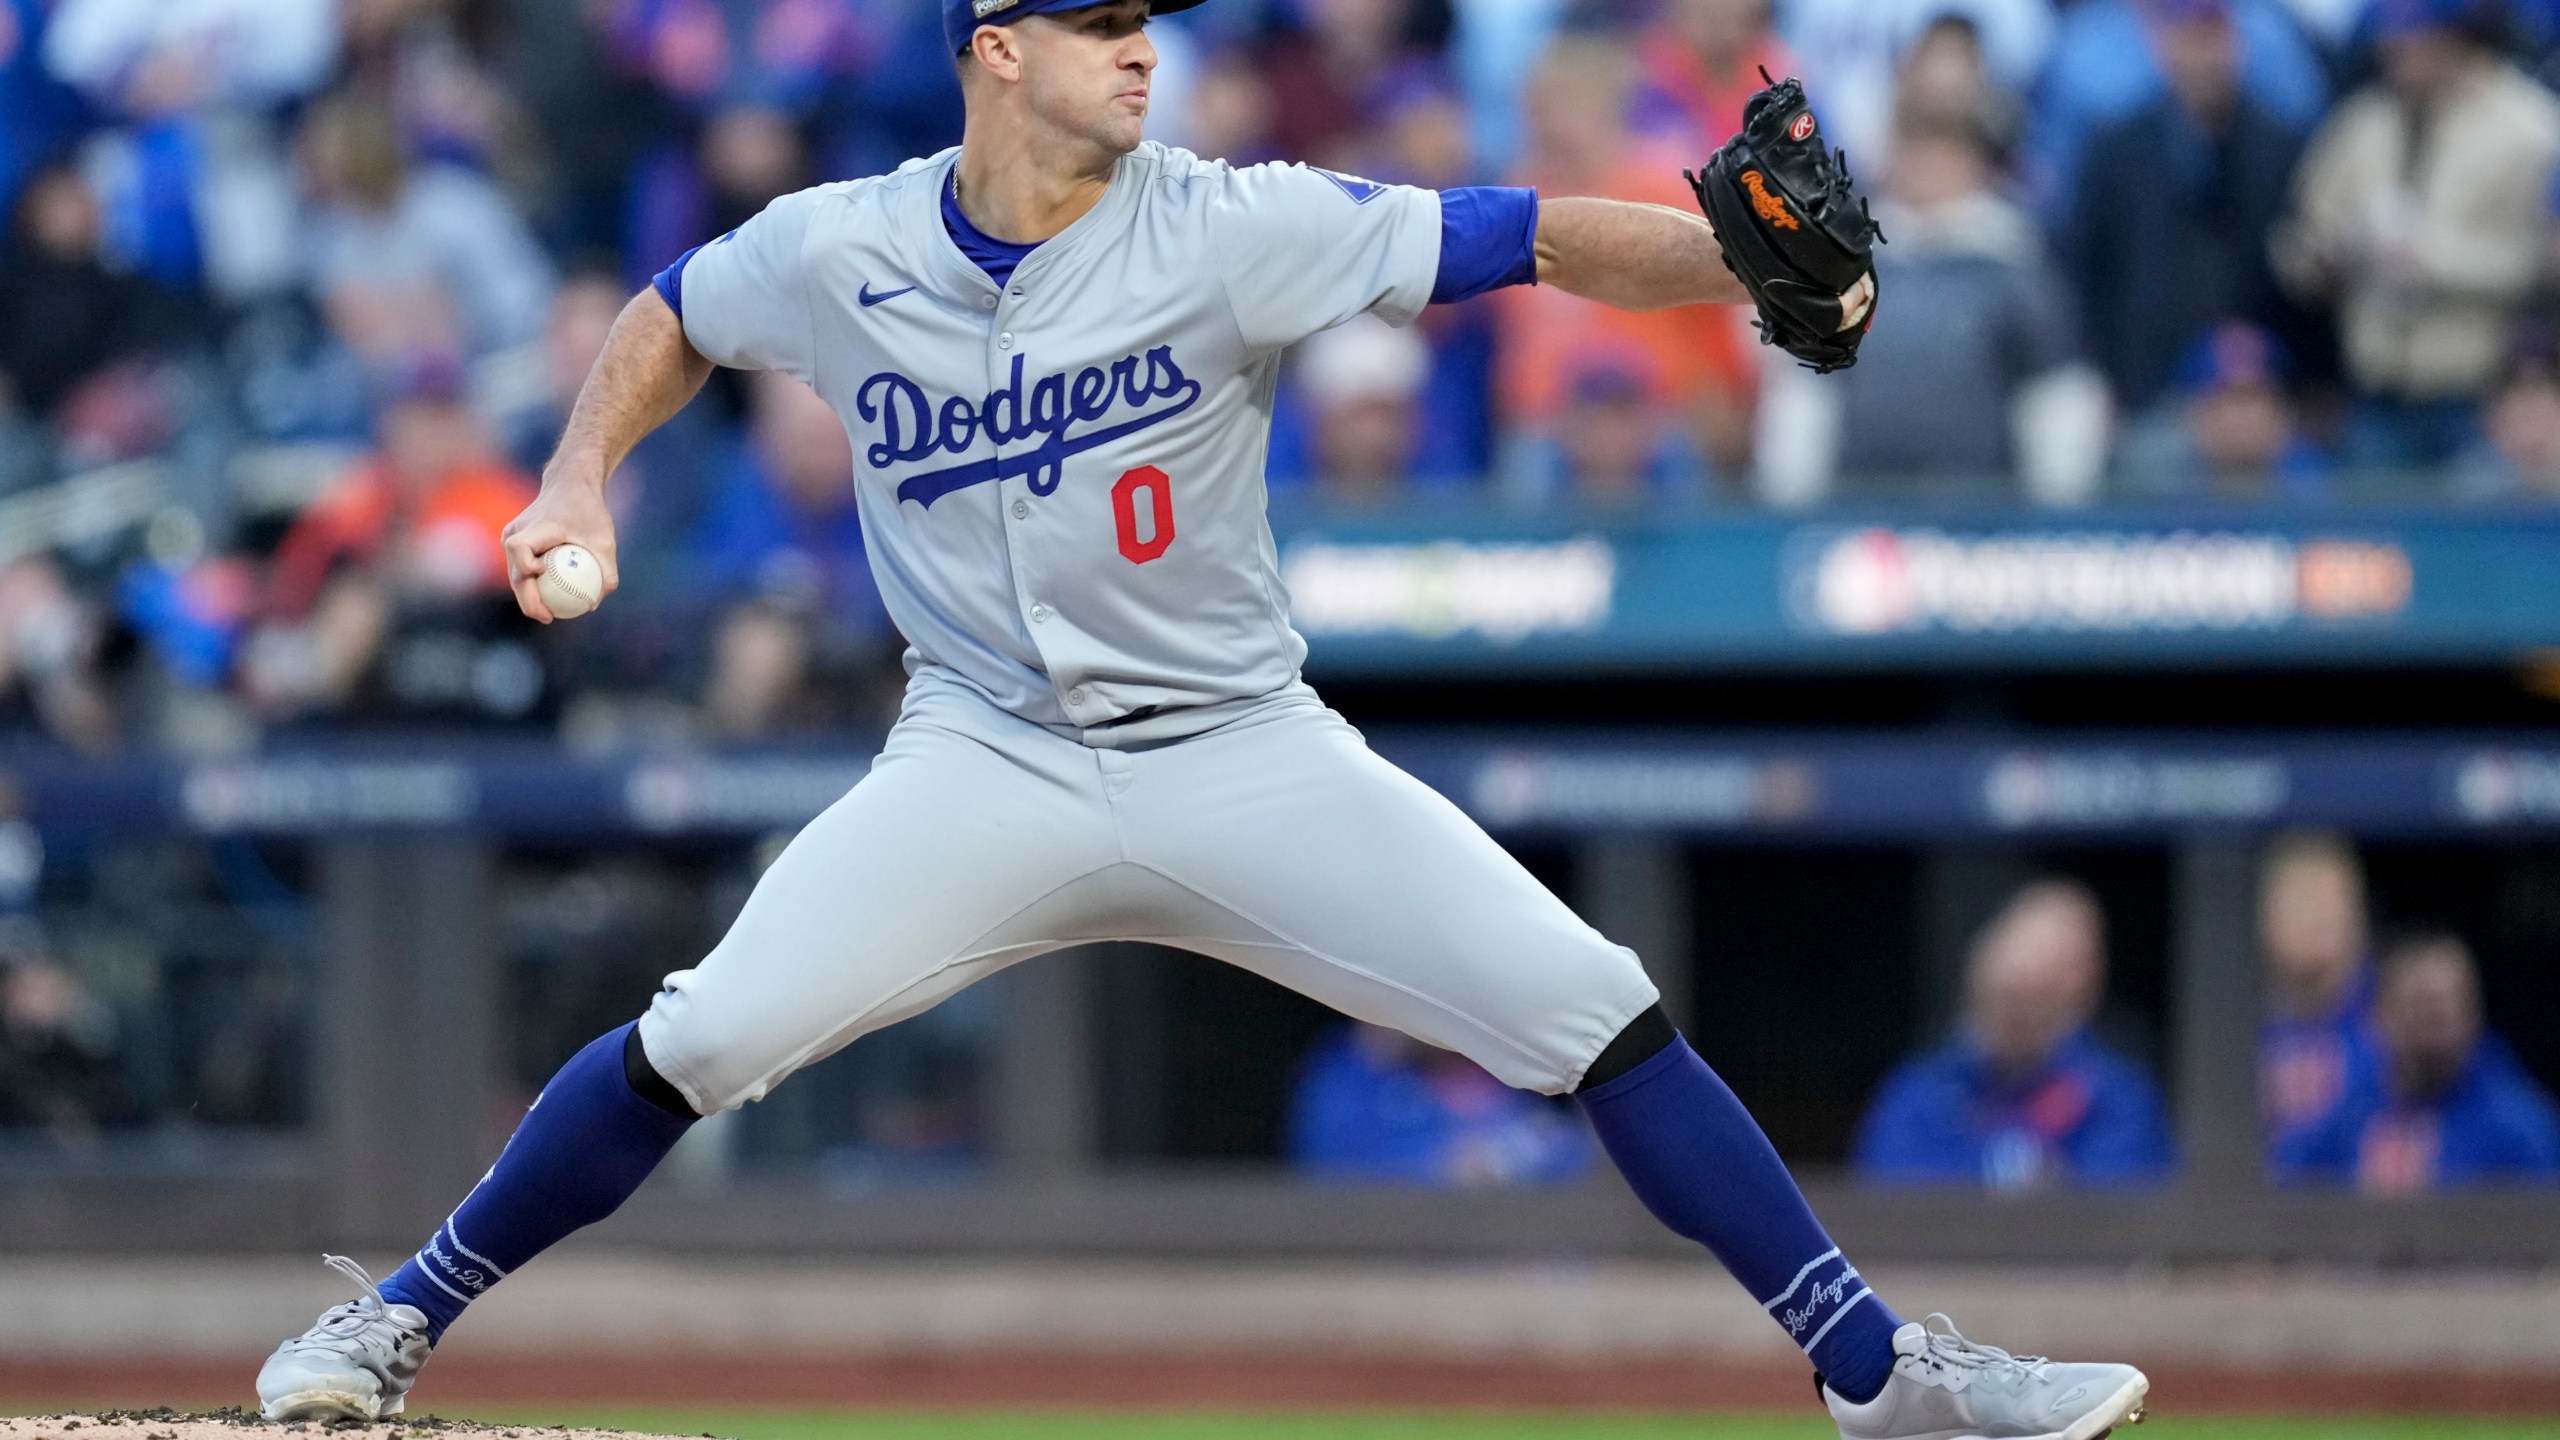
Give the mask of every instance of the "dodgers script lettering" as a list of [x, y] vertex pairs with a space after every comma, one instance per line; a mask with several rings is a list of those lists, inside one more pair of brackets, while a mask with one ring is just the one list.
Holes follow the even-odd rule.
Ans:
[[[1025, 447], [952, 467], [909, 475], [897, 487], [898, 499], [926, 506], [954, 491], [990, 481], [1024, 475], [1034, 495], [1046, 496], [1058, 488], [1065, 459], [1160, 423], [1192, 407], [1203, 388], [1180, 369], [1167, 345], [1100, 366], [1051, 373], [1025, 385], [1025, 357], [1015, 355], [1007, 384], [976, 401], [952, 395], [937, 406], [920, 385], [903, 374], [886, 370], [868, 377], [856, 391], [856, 410], [863, 422], [877, 426], [879, 438], [864, 449], [865, 460], [875, 469], [973, 451], [982, 439], [997, 447]], [[1074, 427], [1108, 419], [1124, 409], [1142, 413], [1075, 434]]]

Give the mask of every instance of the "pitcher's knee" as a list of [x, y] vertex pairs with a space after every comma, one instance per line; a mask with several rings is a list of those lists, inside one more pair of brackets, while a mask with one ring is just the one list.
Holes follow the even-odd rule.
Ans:
[[638, 1036], [651, 1067], [668, 1082], [699, 1115], [714, 1114], [764, 1096], [786, 1071], [789, 1056], [779, 1051], [775, 1032], [749, 1024], [746, 1017], [722, 1013], [726, 1007], [704, 1005], [679, 983], [659, 992], [638, 1023]]
[[1550, 1095], [1569, 1094], [1606, 1048], [1636, 1018], [1658, 1002], [1659, 993], [1630, 949], [1604, 942], [1555, 961], [1540, 974], [1541, 984], [1503, 991], [1508, 1017], [1494, 1022], [1501, 1033], [1516, 1039], [1497, 1056], [1476, 1053], [1477, 1047], [1465, 1047], [1472, 1058], [1508, 1085]]
[[1679, 1033], [1658, 1001], [1631, 1019], [1584, 1070], [1574, 1093], [1588, 1094], [1636, 1071], [1680, 1041]]
[[621, 1059], [626, 1082], [639, 1097], [666, 1113], [687, 1121], [699, 1118], [699, 1113], [679, 1089], [663, 1075], [649, 1058], [636, 1022], [623, 1030], [624, 1042], [621, 1048]]

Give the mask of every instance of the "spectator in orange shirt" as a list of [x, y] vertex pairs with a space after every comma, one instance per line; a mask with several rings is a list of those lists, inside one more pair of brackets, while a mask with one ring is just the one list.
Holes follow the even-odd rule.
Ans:
[[542, 690], [540, 667], [513, 624], [499, 536], [504, 525], [534, 497], [535, 484], [501, 458], [495, 440], [462, 400], [460, 364], [438, 357], [404, 366], [381, 417], [378, 450], [311, 505], [289, 529], [275, 553], [263, 608], [266, 617], [244, 655], [244, 679], [251, 699], [271, 715], [386, 708], [409, 714], [451, 711], [516, 719], [532, 709]]
[[[1502, 346], [1495, 380], [1502, 415], [1526, 437], [1548, 437], [1567, 404], [1574, 357], [1599, 351], [1636, 357], [1627, 369], [1644, 380], [1647, 405], [1673, 414], [1697, 452], [1721, 476], [1747, 474], [1756, 370], [1740, 315], [1726, 307], [1689, 307], [1640, 314], [1613, 310], [1546, 285], [1500, 291]], [[1684, 161], [1678, 149], [1631, 135], [1625, 120], [1635, 79], [1633, 60], [1622, 43], [1596, 35], [1568, 35], [1551, 48], [1528, 89], [1529, 149], [1518, 183], [1536, 186], [1544, 196], [1585, 195], [1662, 204], [1693, 211], [1697, 203], [1679, 174]], [[1557, 476], [1509, 476], [1515, 487], [1543, 494], [1557, 487]]]
[[1743, 105], [1762, 85], [1761, 70], [1780, 78], [1797, 73], [1793, 58], [1771, 30], [1769, 0], [1666, 0], [1657, 19], [1639, 40], [1643, 79], [1633, 98], [1631, 121], [1637, 133], [1667, 142], [1699, 161], [1741, 129]]

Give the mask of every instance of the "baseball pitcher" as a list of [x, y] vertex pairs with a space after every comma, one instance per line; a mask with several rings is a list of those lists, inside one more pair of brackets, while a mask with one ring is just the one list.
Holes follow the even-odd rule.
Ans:
[[555, 1075], [491, 1169], [417, 1254], [380, 1286], [333, 1256], [363, 1292], [274, 1353], [257, 1380], [271, 1419], [396, 1415], [432, 1348], [473, 1299], [564, 1236], [613, 1212], [696, 1119], [763, 1096], [794, 1072], [1011, 964], [1085, 941], [1138, 938], [1201, 952], [1471, 1059], [1510, 1085], [1574, 1097], [1630, 1185], [1662, 1223], [1709, 1248], [1812, 1360], [1822, 1398], [1850, 1440], [2090, 1439], [2139, 1416], [2148, 1382], [2130, 1366], [2057, 1363], [1969, 1343], [1942, 1317], [1905, 1324], [1827, 1237], [1753, 1119], [1669, 1023], [1637, 958], [1584, 924], [1452, 805], [1383, 761], [1307, 686], [1265, 515], [1264, 457], [1282, 351], [1363, 312], [1402, 326], [1430, 306], [1513, 284], [1546, 284], [1623, 308], [1754, 302], [1766, 338], [1821, 369], [1849, 365], [1874, 310], [1873, 228], [1793, 81], [1771, 86], [1695, 181], [1705, 213], [1496, 188], [1409, 189], [1295, 165], [1232, 166], [1142, 140], [1154, 65], [1147, 0], [945, 0], [945, 27], [967, 104], [963, 145], [880, 176], [804, 190], [680, 259], [629, 303], [587, 382], [540, 490], [504, 541], [518, 599], [538, 621], [546, 551], [583, 545], [614, 584], [615, 537], [603, 490], [618, 463], [720, 366], [785, 370], [825, 397], [853, 439], [862, 526], [882, 596], [909, 645], [904, 709], [871, 772], [789, 844], [717, 948]]

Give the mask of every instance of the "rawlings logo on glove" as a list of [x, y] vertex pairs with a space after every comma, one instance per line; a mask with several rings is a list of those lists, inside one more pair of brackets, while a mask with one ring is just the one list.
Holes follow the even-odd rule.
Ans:
[[1752, 295], [1764, 343], [1777, 344], [1820, 373], [1849, 367], [1873, 318], [1876, 290], [1871, 248], [1883, 239], [1846, 171], [1845, 158], [1826, 148], [1800, 83], [1792, 78], [1769, 84], [1746, 103], [1743, 128], [1713, 155], [1702, 172], [1684, 172], [1717, 236], [1724, 261]]
[[1801, 226], [1788, 209], [1784, 201], [1767, 190], [1762, 174], [1755, 170], [1743, 172], [1741, 179], [1745, 188], [1749, 193], [1753, 209], [1759, 217], [1779, 229], [1796, 230]]

